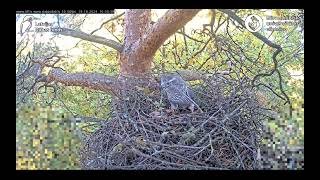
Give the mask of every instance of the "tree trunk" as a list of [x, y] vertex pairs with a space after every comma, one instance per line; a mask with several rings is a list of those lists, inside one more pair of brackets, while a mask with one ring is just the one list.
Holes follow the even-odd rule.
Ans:
[[150, 72], [152, 63], [153, 57], [157, 50], [167, 38], [168, 38], [179, 29], [181, 28], [196, 15], [199, 10], [169, 10], [163, 17], [159, 19], [157, 23], [151, 25], [151, 10], [127, 10], [125, 14], [125, 38], [124, 47], [121, 53], [120, 58], [120, 75], [126, 75], [140, 77], [146, 76]]
[[137, 52], [137, 46], [139, 46], [139, 43], [135, 43], [140, 40], [150, 26], [151, 18], [151, 10], [126, 10], [125, 17], [125, 38], [124, 47], [120, 55], [120, 71], [121, 75], [142, 76], [146, 73], [150, 71], [151, 65], [152, 57], [146, 57], [141, 55], [141, 53]]
[[99, 90], [110, 93], [117, 94], [124, 90], [137, 85], [152, 88], [158, 88], [158, 84], [154, 79], [150, 78], [151, 67], [154, 55], [159, 47], [173, 34], [193, 18], [200, 10], [195, 9], [183, 10], [169, 10], [155, 23], [151, 25], [151, 10], [145, 10], [136, 9], [132, 10], [126, 10], [125, 15], [125, 36], [124, 45], [106, 38], [94, 35], [93, 34], [96, 30], [89, 34], [83, 32], [65, 28], [60, 32], [58, 34], [69, 36], [105, 45], [117, 50], [120, 54], [119, 65], [120, 63], [120, 73], [118, 77], [112, 77], [96, 73], [67, 73], [57, 68], [52, 68], [47, 77], [40, 80], [43, 82], [49, 83], [53, 81], [62, 83], [68, 86], [79, 86]]

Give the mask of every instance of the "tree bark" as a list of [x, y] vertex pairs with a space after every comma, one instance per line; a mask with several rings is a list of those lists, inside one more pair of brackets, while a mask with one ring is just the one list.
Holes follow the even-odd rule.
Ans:
[[157, 23], [151, 25], [151, 10], [128, 10], [125, 17], [126, 29], [125, 33], [126, 33], [125, 43], [123, 52], [121, 53], [120, 62], [120, 71], [122, 75], [140, 76], [144, 76], [149, 73], [151, 69], [151, 65], [153, 57], [157, 50], [164, 42], [168, 38], [179, 29], [181, 28], [197, 14], [200, 10], [169, 10], [164, 16], [159, 19]]
[[[78, 38], [89, 41], [106, 45], [120, 52], [120, 57], [119, 61], [120, 65], [120, 73], [118, 78], [112, 77], [97, 73], [78, 73], [68, 74], [57, 68], [53, 68], [49, 74], [47, 80], [49, 82], [53, 81], [62, 83], [68, 86], [80, 86], [102, 91], [116, 93], [120, 86], [124, 86], [129, 83], [126, 82], [136, 81], [136, 78], [141, 78], [141, 80], [148, 81], [147, 86], [157, 87], [154, 80], [148, 79], [148, 75], [151, 71], [151, 67], [154, 55], [159, 47], [164, 43], [164, 41], [181, 28], [197, 14], [201, 10], [170, 10], [154, 24], [151, 24], [151, 10], [146, 10], [137, 9], [133, 10], [126, 10], [125, 15], [125, 39], [123, 45], [117, 42], [98, 36], [70, 29], [63, 29], [59, 34]], [[129, 77], [134, 77], [133, 79]]]
[[111, 92], [113, 95], [117, 95], [118, 86], [117, 83], [116, 78], [111, 76], [107, 76], [103, 74], [97, 73], [71, 73], [67, 74], [62, 70], [58, 68], [53, 68], [50, 72], [46, 80], [47, 84], [48, 83], [53, 81], [61, 83], [67, 86], [77, 86], [86, 87], [94, 90], [98, 90], [109, 93]]
[[125, 17], [125, 37], [124, 48], [120, 55], [120, 71], [121, 75], [140, 76], [144, 76], [146, 72], [150, 70], [152, 58], [148, 57], [144, 57], [139, 53], [138, 48], [141, 44], [136, 43], [145, 33], [150, 26], [151, 18], [151, 10], [126, 10]]

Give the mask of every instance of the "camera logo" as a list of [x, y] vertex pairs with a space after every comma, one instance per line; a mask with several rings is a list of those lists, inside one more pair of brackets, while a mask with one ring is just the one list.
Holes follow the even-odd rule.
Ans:
[[260, 16], [256, 15], [250, 15], [246, 18], [245, 23], [245, 25], [247, 29], [251, 32], [255, 32], [259, 31], [262, 27], [263, 23], [262, 22], [262, 18]]
[[34, 20], [38, 20], [40, 18], [37, 18], [31, 15], [28, 15], [24, 17], [20, 25], [20, 32], [19, 32], [22, 37], [23, 35], [24, 34], [28, 32], [33, 32], [35, 31], [30, 29], [34, 26]]

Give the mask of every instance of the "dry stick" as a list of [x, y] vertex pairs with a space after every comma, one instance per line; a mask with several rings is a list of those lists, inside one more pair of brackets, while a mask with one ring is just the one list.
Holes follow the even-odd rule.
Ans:
[[246, 102], [247, 104], [247, 100], [246, 100], [240, 104], [235, 110], [226, 116], [225, 117], [222, 121], [223, 124], [228, 118], [229, 120], [229, 117], [233, 116], [233, 114], [237, 111], [242, 107], [243, 107]]
[[200, 43], [205, 43], [203, 41], [195, 39], [196, 38], [193, 38], [181, 31], [177, 31], [178, 34], [181, 34], [186, 37], [192, 40]]
[[[210, 146], [210, 144], [211, 143], [209, 143], [205, 146], [200, 150], [193, 155], [196, 156], [202, 152], [203, 151]], [[206, 136], [208, 136], [210, 139], [211, 135], [211, 134], [208, 133]], [[208, 141], [210, 142], [210, 140]], [[199, 140], [198, 142], [200, 142]], [[212, 143], [212, 140], [211, 141]]]
[[167, 152], [170, 156], [170, 154], [184, 160], [184, 161], [188, 161], [198, 164], [206, 165], [206, 164], [199, 162], [196, 161], [182, 156], [173, 152], [171, 152], [167, 150], [163, 150], [163, 152]]
[[192, 146], [197, 146], [201, 144], [207, 137], [208, 136], [210, 135], [208, 134], [212, 134], [217, 128], [216, 127], [214, 128], [201, 139], [196, 143]]
[[229, 130], [224, 127], [217, 124], [218, 123], [213, 122], [214, 124], [220, 127], [229, 134], [233, 136], [231, 137], [233, 137], [246, 147], [252, 152], [254, 153], [254, 151], [246, 144], [237, 137], [230, 132]]
[[[202, 127], [210, 120], [214, 118], [213, 117], [223, 108], [221, 106], [218, 111], [217, 111], [212, 115], [205, 121], [202, 123], [201, 124], [194, 132], [195, 133], [197, 133], [200, 129]], [[202, 142], [205, 138], [206, 136], [203, 138], [203, 140], [201, 138]], [[209, 133], [209, 137], [210, 135], [212, 133]]]
[[268, 89], [274, 94], [278, 97], [284, 100], [287, 100], [285, 98], [281, 96], [276, 92], [269, 86], [265, 84], [261, 83], [255, 85], [258, 86], [256, 87], [262, 86], [266, 87]]
[[141, 118], [140, 114], [138, 110], [136, 110], [137, 114], [138, 114], [138, 118], [142, 127], [147, 138], [149, 138], [148, 133], [147, 133], [142, 121]]
[[119, 112], [115, 112], [118, 119], [118, 121], [121, 127], [124, 132], [124, 133], [128, 139], [130, 137], [127, 133], [122, 123], [121, 124], [121, 119], [118, 113]]
[[243, 169], [245, 169], [245, 167], [243, 163], [243, 161], [239, 154], [239, 153], [234, 144], [231, 138], [228, 136], [229, 141], [230, 139], [231, 144], [237, 155]]
[[[158, 154], [162, 152], [162, 150], [158, 151], [156, 150], [151, 156], [157, 155]], [[140, 165], [147, 160], [149, 159], [147, 158], [146, 158], [140, 162], [139, 163], [138, 165]]]
[[[239, 139], [235, 136], [228, 130], [225, 127], [221, 126], [214, 122], [211, 123], [213, 123], [217, 126], [221, 128], [225, 131], [230, 134], [236, 139], [240, 142], [246, 147], [253, 152], [254, 152], [254, 151]], [[205, 137], [204, 137], [195, 144], [193, 145], [195, 146], [199, 145], [206, 137], [211, 135], [214, 131], [217, 128], [212, 129], [209, 133], [207, 133]], [[247, 100], [245, 101], [236, 109], [231, 113], [229, 114], [233, 114], [234, 113], [240, 108], [247, 102]], [[228, 117], [226, 116], [222, 121], [224, 122]]]
[[140, 151], [134, 148], [132, 150], [137, 154], [144, 157], [160, 162], [164, 164], [166, 164], [176, 166], [180, 166], [184, 167], [187, 166], [191, 167], [202, 168], [216, 170], [221, 170], [225, 168], [222, 168], [210, 167], [204, 166], [206, 167], [202, 166], [191, 165], [183, 164], [173, 163], [163, 160], [159, 159], [143, 153]]
[[[28, 46], [29, 41], [27, 41], [25, 45], [19, 52], [16, 56], [16, 58], [21, 55], [22, 51]], [[29, 53], [30, 53], [30, 52], [29, 51]]]
[[114, 20], [120, 17], [126, 13], [124, 12], [116, 16], [112, 17], [106, 21], [101, 24], [100, 27], [91, 32], [90, 34], [92, 34], [99, 30], [106, 24], [109, 22]]
[[187, 56], [188, 54], [188, 49], [187, 42], [185, 34], [185, 27], [183, 27], [182, 30], [184, 35], [183, 36], [184, 41], [185, 45], [185, 49]]
[[[195, 146], [199, 145], [202, 141], [204, 141], [205, 138], [214, 132], [215, 129], [213, 129], [208, 133], [207, 134], [207, 135], [198, 141], [195, 145]], [[214, 115], [216, 115], [222, 108], [221, 106], [220, 109], [216, 112], [209, 118], [200, 125], [202, 126], [214, 117]], [[242, 104], [231, 113], [228, 115], [231, 116], [244, 105], [247, 101], [246, 99]], [[225, 116], [225, 117], [222, 121], [222, 123], [224, 123], [228, 117], [229, 116]]]
[[[175, 42], [174, 40], [174, 46], [175, 54], [178, 58], [179, 61], [178, 61], [181, 66], [181, 62], [182, 62], [177, 50], [177, 48], [179, 44], [177, 43], [176, 34], [174, 34], [174, 38]], [[177, 61], [176, 64], [177, 65], [178, 65]]]
[[210, 156], [206, 158], [206, 161], [208, 161], [211, 157], [213, 154], [214, 149], [212, 143], [211, 135], [209, 133], [209, 142], [211, 149], [211, 151]]
[[135, 120], [132, 120], [131, 116], [130, 115], [128, 110], [127, 103], [125, 103], [124, 106], [124, 108], [127, 114], [128, 118], [126, 118], [128, 122], [132, 123], [137, 133], [138, 132], [139, 132], [137, 124]]
[[199, 72], [203, 66], [212, 58], [216, 55], [217, 51], [216, 51], [212, 53], [211, 54], [207, 59], [204, 60], [204, 61], [197, 69]]
[[147, 140], [146, 139], [147, 142], [153, 144], [167, 147], [174, 148], [181, 148], [196, 149], [200, 149], [204, 147], [195, 147], [191, 146], [179, 145], [171, 145], [160, 143]]
[[111, 32], [108, 28], [107, 30], [111, 35], [117, 39], [119, 43], [122, 43], [120, 39], [115, 35], [113, 34], [115, 33]]
[[[229, 31], [229, 22], [228, 20], [226, 31], [227, 34], [231, 40], [239, 49], [242, 53], [246, 59], [247, 59], [251, 62], [254, 62], [248, 57], [247, 57], [244, 51], [241, 47], [232, 37]], [[265, 45], [264, 43], [263, 45]]]
[[186, 69], [188, 66], [190, 62], [190, 60], [194, 58], [199, 54], [204, 51], [204, 50], [211, 40], [212, 38], [212, 36], [210, 36], [210, 38], [206, 41], [204, 45], [201, 49], [191, 56], [191, 58], [187, 60], [187, 61], [183, 67]]

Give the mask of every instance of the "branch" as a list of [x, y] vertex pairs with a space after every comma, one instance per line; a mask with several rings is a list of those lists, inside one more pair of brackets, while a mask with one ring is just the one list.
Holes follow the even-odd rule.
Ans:
[[154, 24], [149, 29], [145, 34], [141, 40], [136, 42], [139, 46], [137, 52], [141, 52], [147, 56], [152, 56], [157, 50], [164, 42], [167, 39], [178, 30], [180, 29], [196, 15], [200, 10], [195, 9], [191, 10], [192, 9], [188, 10], [182, 9], [184, 10], [169, 10]]
[[[205, 74], [197, 71], [187, 70], [180, 70], [176, 72], [178, 73], [176, 74], [179, 74], [183, 79], [187, 81], [191, 81], [205, 79], [211, 75], [209, 74]], [[217, 74], [225, 75], [231, 73], [228, 71], [218, 71], [214, 73]]]
[[[262, 41], [269, 46], [276, 49], [276, 50], [273, 54], [272, 60], [273, 58], [274, 68], [268, 73], [262, 73], [258, 74], [254, 77], [252, 81], [252, 85], [255, 86], [254, 82], [260, 77], [271, 76], [277, 70], [278, 66], [278, 62], [276, 59], [277, 55], [282, 51], [282, 47], [279, 45], [272, 42], [258, 32], [251, 32], [253, 35]], [[226, 14], [237, 22], [242, 26], [245, 27], [245, 24], [243, 20], [232, 11], [227, 9], [220, 9], [218, 10]]]
[[196, 38], [191, 37], [184, 32], [182, 31], [177, 31], [177, 33], [182, 35], [192, 40], [200, 43], [204, 43], [204, 41], [195, 39]]
[[[282, 84], [282, 78], [280, 73], [278, 69], [278, 62], [276, 58], [278, 54], [282, 51], [282, 47], [279, 45], [272, 42], [258, 32], [251, 32], [253, 35], [262, 41], [269, 46], [275, 48], [276, 50], [273, 54], [272, 58], [273, 60], [274, 66], [270, 73], [262, 73], [258, 74], [254, 77], [252, 81], [252, 85], [255, 86], [255, 81], [260, 77], [270, 76], [274, 74], [276, 71], [279, 77], [279, 87], [281, 91], [281, 93], [285, 96], [286, 100], [285, 104], [288, 103], [289, 105], [289, 114], [291, 118], [292, 116], [292, 107], [290, 99], [283, 89]], [[218, 9], [222, 12], [226, 14], [236, 21], [244, 27], [245, 27], [244, 21], [232, 11], [227, 9]]]
[[212, 36], [209, 37], [211, 38], [209, 38], [201, 49], [191, 56], [191, 58], [189, 58], [183, 67], [186, 68], [190, 65], [189, 64], [191, 61], [193, 59], [199, 54], [204, 51], [207, 45], [208, 45], [212, 38]]
[[77, 86], [86, 87], [91, 89], [98, 90], [109, 93], [112, 92], [115, 96], [117, 93], [117, 86], [116, 79], [115, 77], [107, 76], [103, 74], [99, 73], [72, 73], [68, 74], [66, 73], [62, 70], [58, 68], [53, 68], [49, 73], [47, 80], [49, 82], [53, 81], [61, 83], [67, 86]]
[[74, 30], [67, 28], [61, 28], [61, 31], [57, 32], [57, 34], [60, 34], [65, 36], [69, 36], [82, 39], [83, 40], [84, 40], [101, 44], [105, 45], [114, 49], [118, 51], [119, 52], [121, 52], [123, 48], [122, 44], [119, 43], [113, 40], [104, 38], [104, 37], [93, 35], [88, 34], [83, 32]]
[[[275, 48], [276, 49], [281, 49], [281, 46], [276, 44], [272, 42], [262, 35], [260, 33], [256, 32], [251, 32], [253, 35], [271, 47]], [[226, 14], [237, 22], [242, 26], [245, 28], [245, 24], [243, 20], [233, 12], [231, 10], [225, 9], [220, 9], [218, 10]]]
[[201, 74], [200, 72], [188, 70], [181, 70], [177, 71], [177, 72], [183, 79], [187, 81], [191, 81], [195, 80], [204, 79], [205, 75]]
[[124, 12], [116, 16], [112, 17], [106, 21], [101, 24], [99, 28], [96, 29], [90, 33], [91, 35], [95, 33], [97, 31], [101, 29], [102, 29], [103, 26], [111, 21], [112, 21], [120, 17], [125, 14]]

